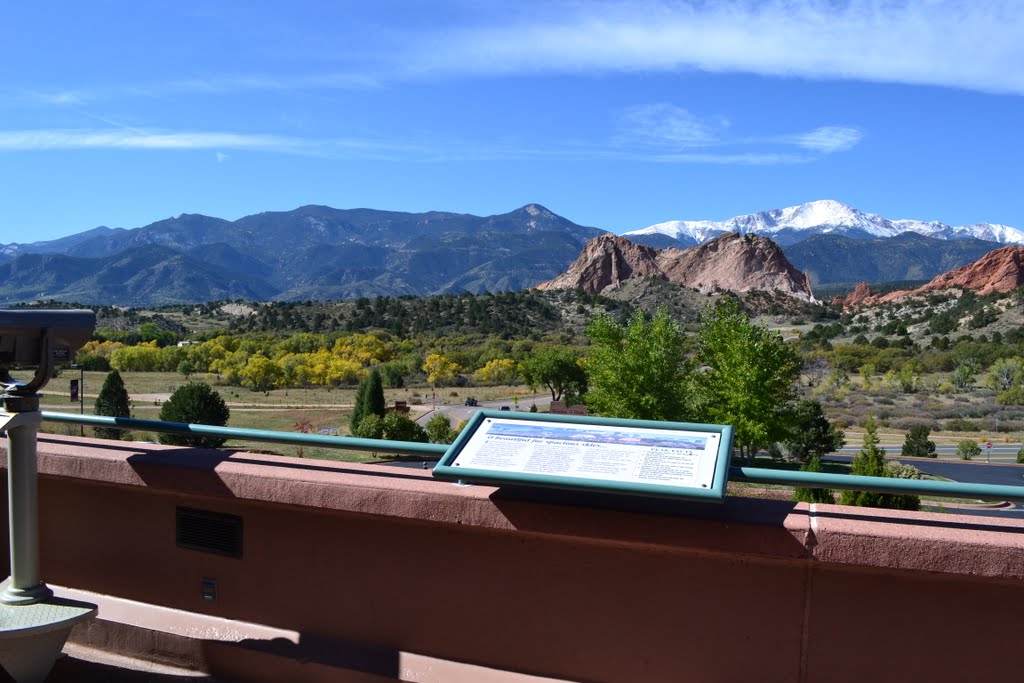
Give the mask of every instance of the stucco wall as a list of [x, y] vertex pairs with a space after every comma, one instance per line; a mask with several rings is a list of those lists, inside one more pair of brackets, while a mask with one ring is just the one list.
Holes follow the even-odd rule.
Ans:
[[[599, 508], [551, 494], [539, 499], [485, 487], [461, 487], [434, 481], [423, 471], [190, 450], [47, 436], [40, 442], [41, 565], [44, 580], [123, 598], [294, 630], [303, 644], [355, 643], [379, 655], [380, 675], [398, 677], [386, 653], [402, 652], [575, 681], [804, 681], [971, 680], [980, 672], [1018, 676], [1017, 625], [1024, 602], [1024, 527], [1011, 521], [734, 499], [722, 505], [661, 503], [624, 509]], [[238, 559], [175, 547], [175, 510], [178, 505], [234, 514], [244, 518], [244, 555]], [[217, 579], [218, 600], [206, 603], [199, 592], [203, 578]]]

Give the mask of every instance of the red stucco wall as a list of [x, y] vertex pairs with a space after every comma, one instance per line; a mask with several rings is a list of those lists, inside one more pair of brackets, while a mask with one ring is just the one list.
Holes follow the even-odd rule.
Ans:
[[[968, 681], [979, 673], [1018, 677], [1017, 625], [1024, 602], [1024, 526], [974, 518], [731, 499], [723, 505], [679, 505], [670, 510], [626, 511], [516, 499], [488, 487], [463, 488], [431, 480], [426, 472], [239, 454], [235, 456], [47, 436], [40, 445], [42, 578], [55, 583], [151, 603], [296, 630], [307, 643], [340, 641], [577, 681]], [[239, 515], [245, 520], [244, 555], [238, 559], [176, 548], [174, 529], [178, 504]], [[216, 578], [219, 596], [215, 604], [201, 600], [200, 581]]]

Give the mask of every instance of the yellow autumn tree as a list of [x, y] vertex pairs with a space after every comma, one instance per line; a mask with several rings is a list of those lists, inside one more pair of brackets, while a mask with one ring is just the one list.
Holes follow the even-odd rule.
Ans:
[[454, 379], [460, 369], [459, 365], [449, 358], [441, 354], [434, 353], [426, 356], [422, 369], [427, 375], [427, 381], [436, 387], [440, 385], [450, 384]]

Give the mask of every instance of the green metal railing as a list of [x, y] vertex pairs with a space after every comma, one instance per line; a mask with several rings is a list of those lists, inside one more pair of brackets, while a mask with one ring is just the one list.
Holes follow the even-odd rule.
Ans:
[[[446, 445], [320, 435], [202, 425], [127, 418], [118, 418], [46, 411], [42, 413], [44, 421], [174, 434], [208, 436], [220, 438], [350, 450], [380, 452], [438, 458], [448, 450]], [[838, 474], [780, 470], [738, 466], [731, 466], [729, 476], [731, 481], [787, 485], [814, 488], [844, 489], [888, 493], [1020, 502], [1024, 502], [1024, 486], [1011, 486], [942, 481], [888, 478]]]

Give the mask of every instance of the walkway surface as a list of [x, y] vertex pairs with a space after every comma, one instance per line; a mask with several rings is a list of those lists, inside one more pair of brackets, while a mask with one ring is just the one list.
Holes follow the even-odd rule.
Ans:
[[[79, 646], [69, 643], [51, 671], [45, 683], [218, 683], [218, 679], [194, 671], [133, 659]], [[0, 670], [0, 682], [6, 683], [10, 678]]]

